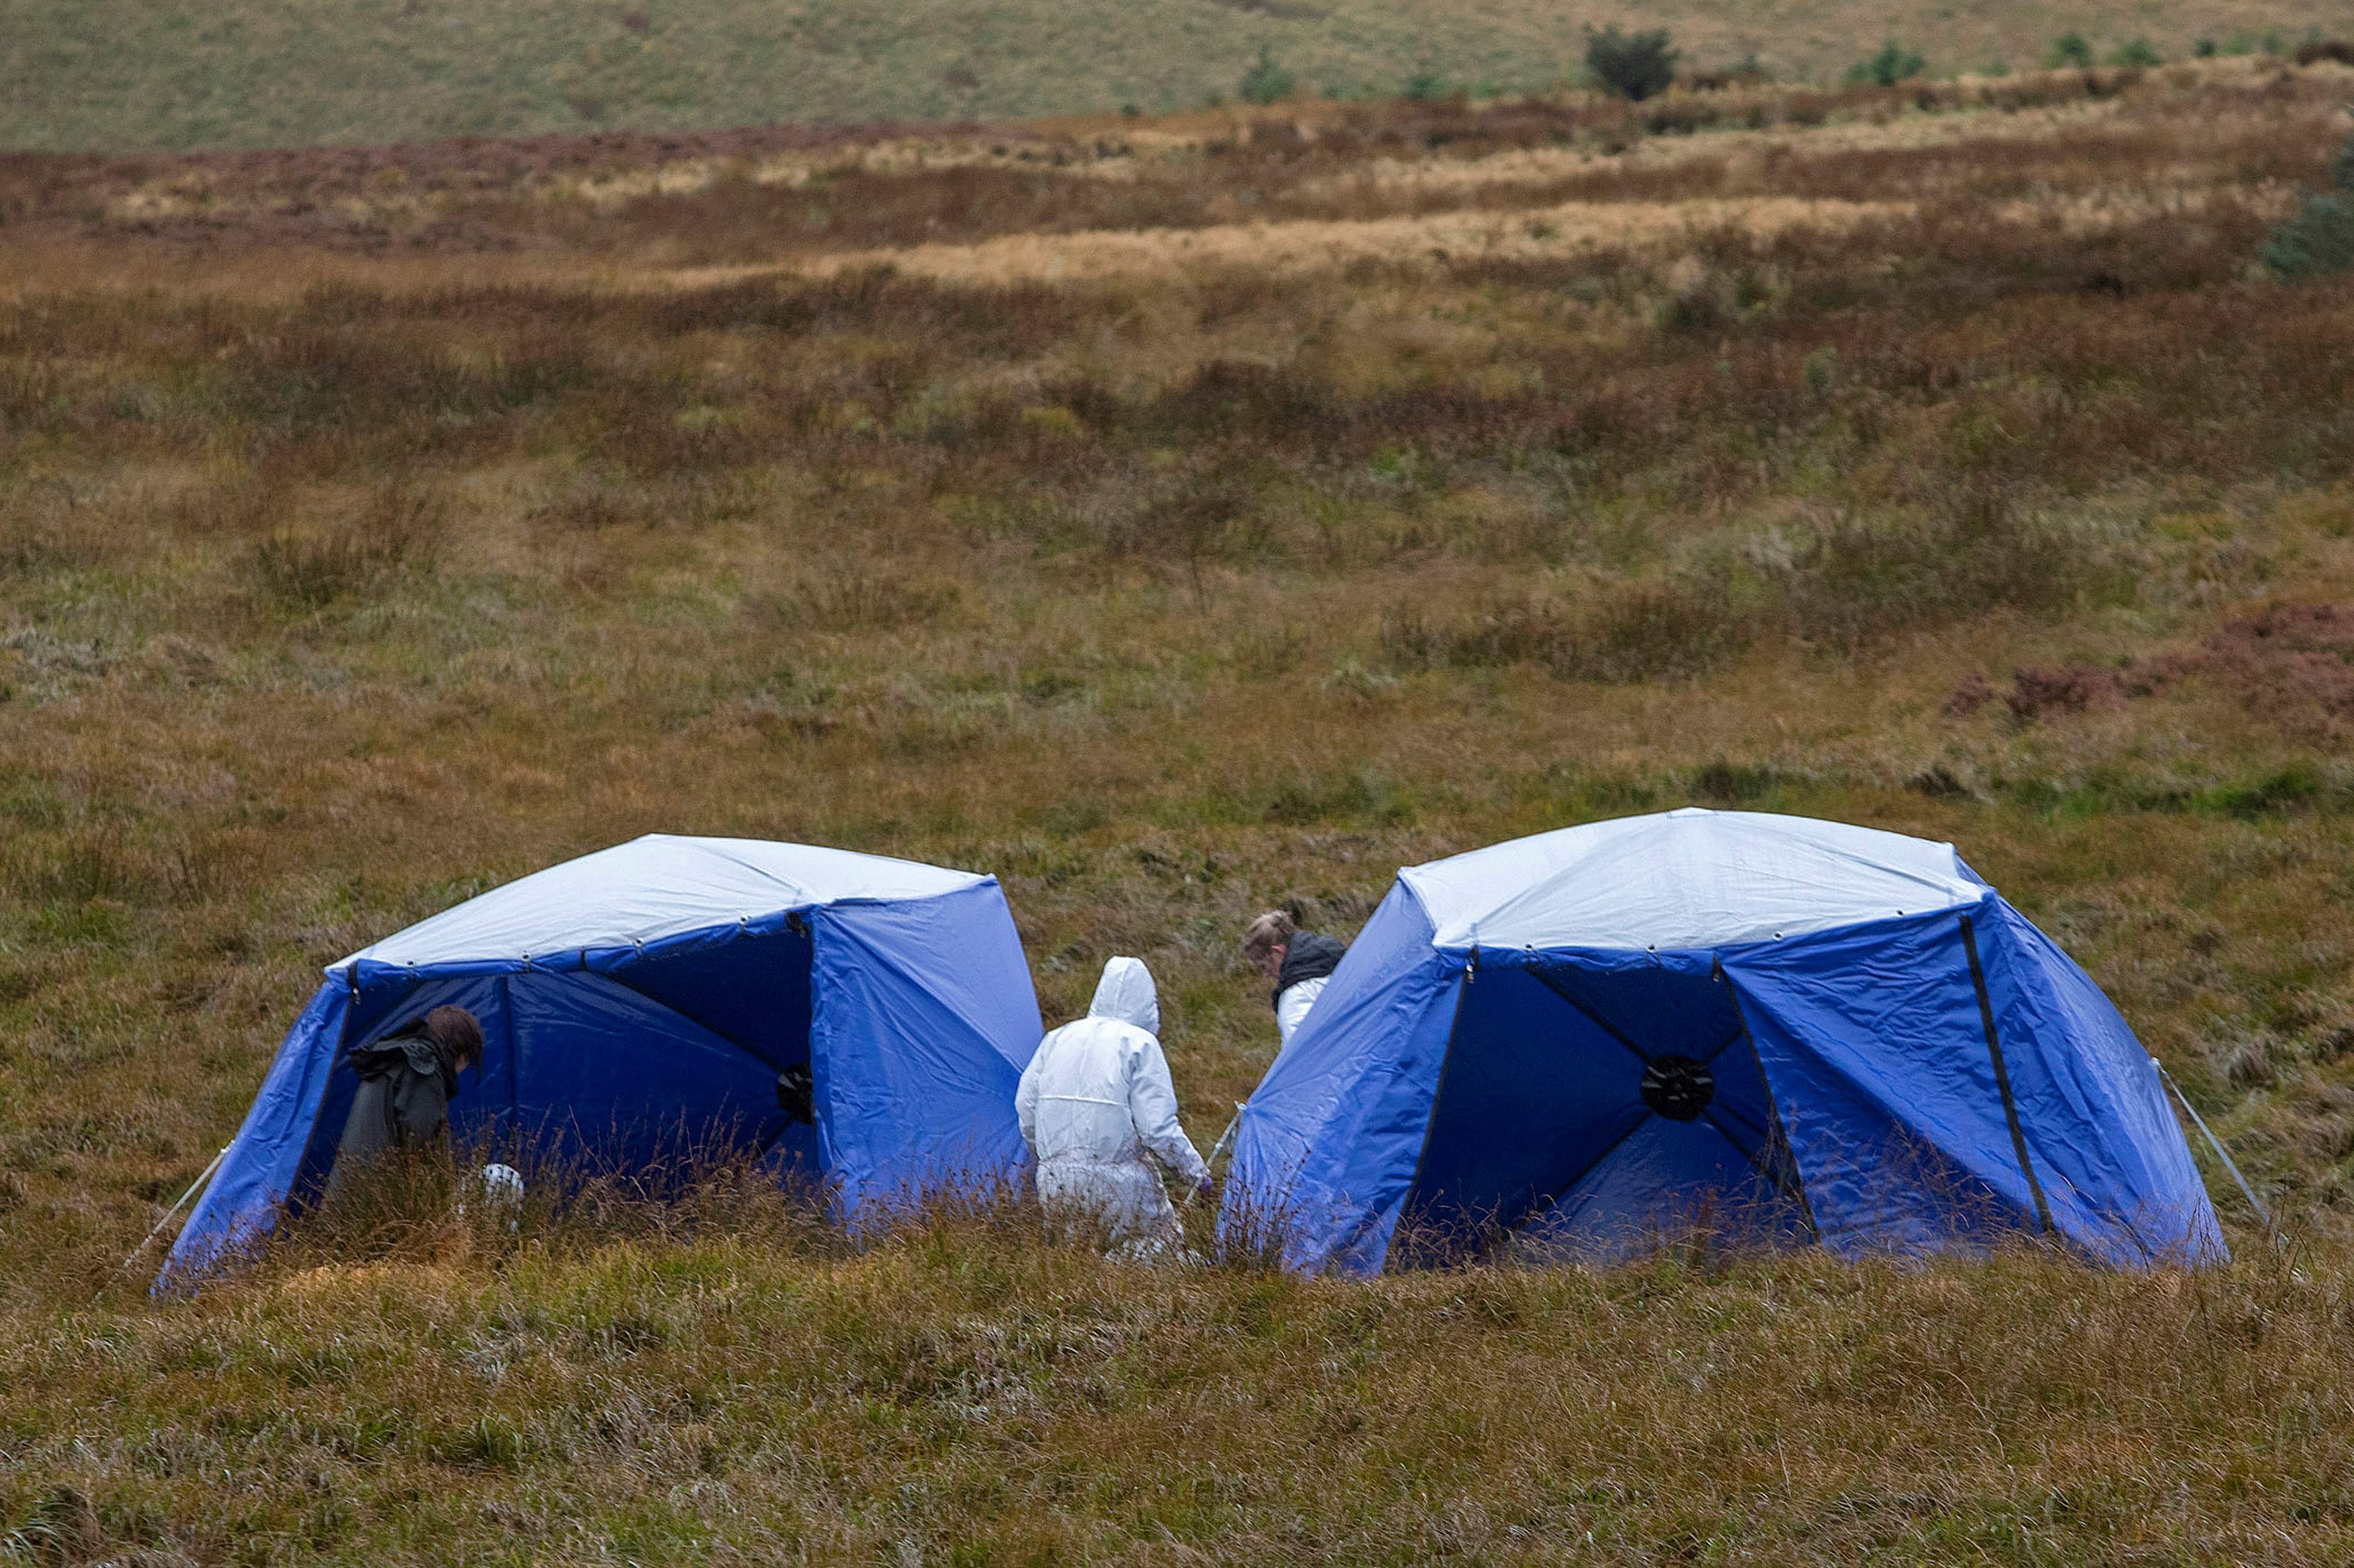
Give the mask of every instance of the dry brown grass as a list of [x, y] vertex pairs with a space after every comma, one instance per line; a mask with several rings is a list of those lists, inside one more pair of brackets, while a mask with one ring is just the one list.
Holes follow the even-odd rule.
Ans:
[[[20, 165], [0, 302], [0, 1549], [39, 1559], [1171, 1559], [1211, 1557], [2342, 1561], [2346, 1222], [2354, 1190], [2354, 962], [2343, 620], [2354, 599], [2354, 286], [2279, 287], [2250, 268], [2264, 228], [2344, 134], [2339, 74], [2230, 69], [2110, 81], [2042, 114], [1826, 94], [1823, 130], [1787, 122], [1606, 152], [1583, 106], [1347, 108], [1317, 139], [1180, 124], [1131, 177], [861, 167], [807, 228], [816, 180], [725, 183], [569, 207], [483, 147], [415, 154], [449, 178], [440, 229], [364, 244], [366, 217], [291, 211], [301, 166], [206, 164], [232, 217], [204, 235], [110, 207], [154, 169]], [[196, 1303], [147, 1306], [118, 1263], [230, 1130], [321, 962], [546, 861], [654, 829], [807, 839], [996, 870], [1007, 882], [1050, 1015], [1075, 1012], [1111, 951], [1153, 963], [1188, 1119], [1205, 1143], [1272, 1054], [1264, 996], [1233, 948], [1247, 914], [1288, 899], [1310, 925], [1352, 930], [1401, 864], [1573, 821], [1692, 801], [1817, 812], [1947, 839], [2087, 964], [2313, 1243], [2201, 1277], [2106, 1278], [2030, 1255], [1914, 1269], [1679, 1257], [1615, 1273], [1489, 1271], [1364, 1284], [1124, 1273], [970, 1220], [862, 1254], [741, 1191], [486, 1237], [430, 1214], [396, 1243], [314, 1230], [251, 1279]], [[1141, 272], [1073, 261], [1188, 236], [1219, 260]], [[1284, 230], [1387, 240], [1296, 270], [1269, 263]], [[1416, 137], [1446, 176], [1396, 174]]]
[[1167, 128], [1120, 122], [932, 132], [770, 130], [681, 138], [604, 137], [139, 160], [20, 157], [0, 164], [0, 212], [35, 234], [168, 239], [197, 258], [220, 246], [294, 245], [385, 255], [463, 251], [603, 257], [628, 266], [837, 257], [862, 250], [1133, 229], [1216, 229], [1262, 222], [1345, 221], [1546, 208], [1565, 202], [1787, 196], [1909, 202], [2127, 187], [2179, 193], [2301, 176], [2342, 68], [2326, 62], [2301, 72], [2229, 59], [2157, 71], [2102, 70], [1833, 92], [1773, 88], [1673, 95], [1638, 105], [1580, 94], [1502, 101], [1313, 104], [1209, 116]]
[[106, 1325], [60, 1321], [25, 1337], [10, 1396], [16, 1409], [135, 1407], [139, 1425], [74, 1443], [61, 1431], [15, 1446], [19, 1542], [52, 1557], [459, 1559], [979, 1562], [1302, 1560], [2105, 1562], [2209, 1558], [2320, 1564], [2338, 1559], [2348, 1524], [2341, 1486], [2343, 1287], [2267, 1263], [2210, 1277], [2107, 1278], [2025, 1256], [1926, 1273], [1800, 1262], [1725, 1268], [1670, 1259], [1607, 1274], [1491, 1270], [1363, 1287], [1225, 1272], [1177, 1275], [1109, 1266], [1012, 1233], [944, 1226], [852, 1260], [809, 1257], [736, 1242], [639, 1243], [393, 1267], [334, 1266], [269, 1276], [205, 1308]]

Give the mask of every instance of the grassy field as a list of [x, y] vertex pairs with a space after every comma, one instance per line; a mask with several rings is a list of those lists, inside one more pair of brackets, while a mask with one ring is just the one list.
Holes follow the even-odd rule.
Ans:
[[[790, 132], [186, 159], [16, 158], [0, 165], [0, 1555], [38, 1562], [1193, 1562], [1208, 1559], [2338, 1563], [2354, 1552], [2354, 280], [2280, 283], [2253, 258], [2347, 135], [2348, 70], [2232, 62], [1882, 92], [1762, 90], [1633, 108], [1580, 99], [1366, 103], [891, 135]], [[1679, 1256], [1609, 1272], [1484, 1270], [1356, 1283], [1111, 1268], [981, 1215], [853, 1251], [772, 1197], [718, 1187], [671, 1206], [599, 1204], [498, 1238], [432, 1217], [387, 1237], [305, 1232], [250, 1277], [196, 1301], [152, 1305], [121, 1260], [234, 1128], [319, 966], [455, 898], [650, 829], [804, 839], [993, 870], [1005, 879], [1050, 1017], [1076, 1012], [1110, 952], [1150, 960], [1188, 1122], [1205, 1144], [1272, 1057], [1272, 1020], [1234, 940], [1263, 906], [1350, 932], [1401, 865], [1546, 827], [1688, 802], [1796, 810], [1945, 838], [2091, 969], [2282, 1208], [2296, 1246], [2274, 1252], [2216, 1175], [2241, 1260], [2211, 1274], [2111, 1278], [2031, 1252], [1915, 1268]]]
[[1447, 89], [1524, 90], [1556, 84], [1582, 70], [1585, 28], [1610, 24], [1672, 27], [1695, 68], [1721, 69], [1751, 56], [1787, 79], [1835, 79], [1891, 36], [1921, 51], [1938, 73], [2036, 66], [2059, 33], [2076, 29], [2105, 56], [2136, 37], [2180, 59], [2202, 38], [2243, 50], [2348, 31], [2343, 5], [2322, 0], [2089, 0], [2072, 9], [2011, 0], [1974, 6], [1919, 3], [1859, 5], [1852, 0], [1616, 0], [1576, 7], [1440, 0], [1166, 0], [1096, 10], [1042, 0], [620, 0], [587, 5], [546, 0], [9, 0], [0, 17], [0, 149], [147, 151], [631, 130], [683, 131], [781, 122], [949, 121], [1191, 107], [1235, 90], [1263, 47], [1295, 73], [1304, 92], [1392, 95], [1420, 77]]

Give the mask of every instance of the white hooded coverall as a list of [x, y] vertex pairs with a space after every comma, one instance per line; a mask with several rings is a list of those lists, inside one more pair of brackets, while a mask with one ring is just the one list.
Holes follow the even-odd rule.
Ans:
[[1159, 1175], [1144, 1160], [1147, 1150], [1191, 1188], [1207, 1181], [1208, 1169], [1179, 1121], [1173, 1084], [1157, 1036], [1159, 1013], [1154, 983], [1141, 959], [1118, 956], [1108, 962], [1087, 1016], [1047, 1033], [1021, 1078], [1015, 1102], [1021, 1131], [1036, 1157], [1036, 1188], [1049, 1224], [1067, 1234], [1099, 1234], [1114, 1250], [1150, 1255], [1182, 1245], [1182, 1231]]

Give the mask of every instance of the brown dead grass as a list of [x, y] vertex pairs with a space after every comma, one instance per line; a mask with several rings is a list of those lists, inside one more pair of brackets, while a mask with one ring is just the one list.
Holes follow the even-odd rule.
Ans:
[[[1829, 127], [1727, 131], [1543, 164], [1575, 103], [1499, 112], [1399, 105], [1308, 139], [1188, 122], [1134, 178], [1041, 171], [964, 186], [886, 163], [825, 184], [712, 184], [566, 212], [488, 147], [439, 149], [450, 229], [377, 245], [283, 206], [332, 162], [206, 165], [243, 221], [141, 232], [104, 205], [155, 171], [40, 164], [0, 252], [0, 1549], [49, 1560], [1134, 1560], [1608, 1556], [1633, 1560], [2339, 1561], [2347, 1554], [2344, 1246], [2354, 1208], [2354, 804], [2332, 674], [2354, 588], [2354, 290], [2251, 274], [2270, 215], [2342, 137], [2336, 76], [2147, 78], [2040, 122], [1837, 98]], [[769, 1195], [721, 1190], [485, 1235], [435, 1210], [384, 1238], [314, 1227], [249, 1280], [191, 1304], [147, 1304], [119, 1262], [233, 1128], [320, 963], [505, 878], [645, 830], [754, 833], [991, 868], [1005, 879], [1050, 1016], [1076, 1012], [1111, 951], [1153, 964], [1187, 1120], [1205, 1143], [1265, 1071], [1274, 1037], [1235, 934], [1270, 904], [1345, 935], [1405, 864], [1563, 823], [1690, 802], [1811, 812], [1949, 840], [2089, 968], [2313, 1245], [2276, 1257], [2218, 1186], [2243, 1261], [2215, 1274], [2114, 1278], [2029, 1253], [1915, 1268], [1680, 1255], [1616, 1271], [1470, 1271], [1365, 1283], [1122, 1271], [972, 1219], [858, 1251]], [[1427, 189], [1382, 172], [1405, 143], [1453, 132]]]
[[[911, 276], [989, 286], [1086, 281], [1112, 276], [1153, 281], [1174, 273], [1241, 271], [1269, 278], [1337, 270], [1354, 262], [1445, 266], [1456, 260], [1537, 261], [1571, 259], [1600, 249], [1686, 249], [1703, 233], [1732, 232], [1760, 239], [1799, 229], [1836, 232], [1871, 219], [1904, 217], [1907, 209], [1895, 205], [1765, 199], [1661, 203], [1575, 203], [1506, 215], [1479, 213], [1354, 221], [1303, 221], [1037, 238], [1013, 237], [970, 245], [927, 245], [829, 256], [795, 270], [818, 278], [886, 265]], [[669, 279], [674, 287], [696, 288], [764, 274], [766, 268], [684, 270]]]

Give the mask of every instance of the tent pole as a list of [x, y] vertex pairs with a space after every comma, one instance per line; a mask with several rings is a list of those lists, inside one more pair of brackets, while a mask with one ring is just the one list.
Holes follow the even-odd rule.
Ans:
[[2153, 1054], [2150, 1060], [2193, 1123], [2199, 1129], [2223, 1167], [2232, 1178], [2253, 1210], [2270, 1234], [2275, 1245], [2286, 1245], [2286, 1238], [2280, 1233], [2265, 1205], [2258, 1199], [2251, 1184], [2232, 1160], [2222, 1142], [2195, 1109], [2162, 1062]]
[[2039, 1226], [2046, 1236], [2058, 1236], [2043, 1187], [2033, 1168], [2004, 1053], [2000, 1044], [1996, 1020], [1970, 915], [1960, 915], [1958, 926], [1979, 1012], [1990, 1064], [2018, 1164], [2029, 1188]]
[[123, 1263], [122, 1272], [127, 1272], [179, 1212], [210, 1179], [225, 1158], [232, 1145], [221, 1149], [189, 1187], [157, 1223]]
[[1246, 1107], [1247, 1102], [1235, 1102], [1234, 1116], [1218, 1139], [1204, 1162], [1205, 1168], [1214, 1170], [1220, 1154], [1224, 1152], [1238, 1127], [1241, 1116]]

